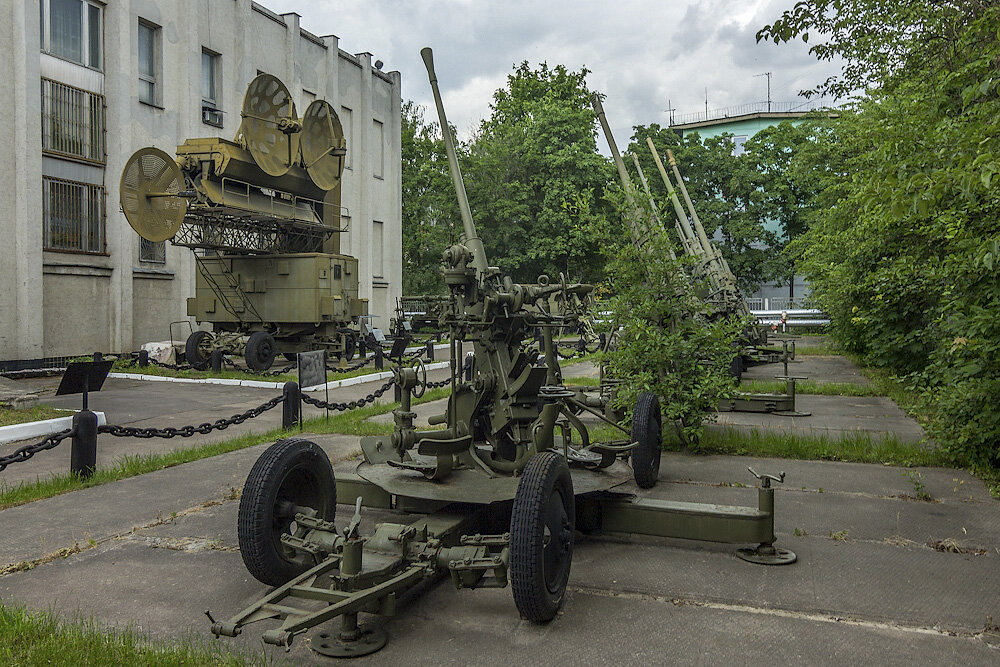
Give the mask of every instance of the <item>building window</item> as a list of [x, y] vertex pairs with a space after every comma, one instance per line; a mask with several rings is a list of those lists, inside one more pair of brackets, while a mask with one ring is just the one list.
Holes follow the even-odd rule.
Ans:
[[97, 69], [102, 68], [102, 10], [100, 5], [83, 0], [40, 0], [40, 33], [41, 49], [45, 52], [67, 60]]
[[383, 178], [384, 174], [384, 163], [385, 159], [384, 140], [384, 128], [383, 123], [377, 120], [373, 120], [374, 139], [375, 145], [374, 168], [374, 176], [377, 178]]
[[77, 158], [101, 164], [105, 163], [105, 106], [103, 96], [42, 77], [41, 82], [41, 114], [42, 148], [44, 153]]
[[140, 261], [165, 264], [165, 242], [156, 242], [150, 241], [140, 236], [139, 257]]
[[748, 138], [747, 134], [731, 137], [734, 145], [733, 150], [733, 156], [738, 156], [744, 154], [745, 150], [744, 146]]
[[160, 29], [156, 26], [140, 21], [138, 27], [138, 62], [139, 84], [139, 100], [149, 105], [158, 105], [158, 93], [159, 51], [158, 45]]
[[105, 191], [101, 186], [42, 176], [43, 194], [43, 245], [45, 250], [65, 250], [89, 253], [103, 253], [105, 249]]
[[218, 127], [222, 127], [222, 114], [219, 108], [221, 104], [221, 97], [218, 92], [220, 88], [220, 55], [203, 48], [202, 53], [202, 118], [204, 123]]
[[350, 108], [342, 106], [341, 115], [342, 126], [346, 143], [347, 149], [345, 169], [353, 169], [353, 153], [352, 149], [353, 133], [353, 113]]
[[384, 223], [379, 221], [374, 221], [372, 233], [372, 269], [373, 277], [380, 278], [384, 275]]

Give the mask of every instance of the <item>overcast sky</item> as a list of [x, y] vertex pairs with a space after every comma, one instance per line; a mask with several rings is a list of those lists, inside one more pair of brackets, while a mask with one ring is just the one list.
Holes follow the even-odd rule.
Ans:
[[341, 49], [354, 53], [368, 51], [384, 62], [384, 71], [399, 70], [402, 76], [402, 96], [427, 106], [429, 118], [435, 118], [429, 86], [418, 50], [431, 45], [448, 116], [464, 138], [488, 114], [493, 91], [504, 84], [515, 62], [562, 64], [574, 70], [587, 66], [589, 88], [607, 94], [605, 108], [618, 143], [627, 144], [633, 124], [667, 123], [668, 99], [677, 115], [705, 110], [706, 87], [709, 109], [766, 100], [766, 78], [753, 76], [770, 70], [773, 101], [795, 101], [799, 90], [815, 85], [838, 71], [834, 64], [816, 62], [801, 42], [788, 45], [756, 44], [755, 33], [793, 5], [795, 0], [691, 0], [658, 1], [618, 0], [563, 2], [447, 0], [368, 0], [364, 2], [333, 0], [262, 0], [262, 4], [279, 13], [297, 11], [304, 29], [319, 35], [338, 34]]

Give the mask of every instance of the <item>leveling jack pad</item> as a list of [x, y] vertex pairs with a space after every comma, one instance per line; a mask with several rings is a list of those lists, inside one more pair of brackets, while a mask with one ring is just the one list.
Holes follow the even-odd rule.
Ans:
[[341, 637], [340, 633], [324, 630], [314, 633], [310, 639], [310, 647], [313, 651], [329, 657], [342, 658], [350, 658], [364, 656], [375, 652], [386, 646], [387, 636], [385, 632], [379, 628], [364, 628], [358, 630], [357, 638], [352, 640], [346, 640]]
[[795, 553], [786, 549], [774, 547], [770, 545], [761, 545], [754, 548], [741, 548], [736, 551], [737, 557], [746, 561], [757, 564], [770, 565], [785, 565], [794, 563], [797, 558]]

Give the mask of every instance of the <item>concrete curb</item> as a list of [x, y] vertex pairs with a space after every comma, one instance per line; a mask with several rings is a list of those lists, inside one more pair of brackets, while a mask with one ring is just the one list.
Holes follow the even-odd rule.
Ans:
[[[211, 384], [259, 388], [282, 389], [285, 383], [253, 380], [243, 380], [219, 378], [206, 378], [202, 379], [190, 378], [180, 378], [132, 373], [108, 373], [109, 378], [194, 384]], [[332, 381], [325, 384], [303, 388], [303, 391], [314, 391], [319, 389], [344, 387], [387, 379], [393, 375], [391, 371], [380, 372]], [[443, 361], [425, 365], [428, 371], [446, 368], [450, 367], [450, 361]]]
[[[68, 429], [72, 428], [72, 416], [11, 425], [0, 427], [0, 444], [4, 444], [39, 437], [44, 437]], [[104, 412], [95, 412], [98, 419], [98, 425], [105, 425], [107, 420]]]

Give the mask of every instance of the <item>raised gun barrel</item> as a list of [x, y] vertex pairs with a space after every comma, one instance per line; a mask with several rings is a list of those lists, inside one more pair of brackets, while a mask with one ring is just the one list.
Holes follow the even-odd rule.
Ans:
[[427, 71], [434, 98], [442, 133], [444, 140], [452, 178], [462, 219], [466, 246], [472, 251], [472, 264], [476, 271], [478, 280], [482, 282], [488, 272], [489, 266], [484, 246], [478, 235], [473, 219], [453, 140], [440, 93], [434, 68], [433, 53], [431, 47], [423, 47], [420, 52]]

